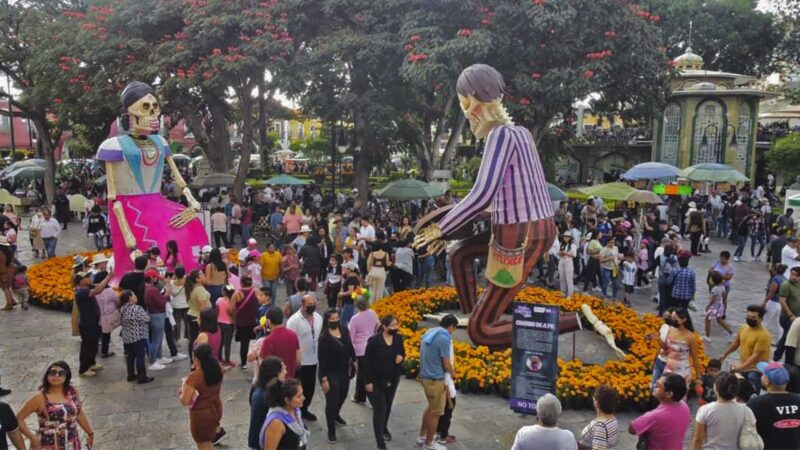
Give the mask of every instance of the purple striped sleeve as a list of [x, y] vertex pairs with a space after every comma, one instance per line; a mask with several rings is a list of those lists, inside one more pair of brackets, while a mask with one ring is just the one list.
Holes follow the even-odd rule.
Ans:
[[452, 232], [484, 210], [490, 203], [500, 187], [502, 180], [502, 176], [508, 163], [513, 143], [505, 126], [501, 126], [494, 129], [489, 135], [484, 150], [484, 154], [475, 184], [466, 197], [451, 210], [445, 216], [438, 224], [444, 235]]
[[98, 151], [95, 158], [100, 161], [123, 161], [123, 152], [119, 149], [110, 149], [101, 147]]

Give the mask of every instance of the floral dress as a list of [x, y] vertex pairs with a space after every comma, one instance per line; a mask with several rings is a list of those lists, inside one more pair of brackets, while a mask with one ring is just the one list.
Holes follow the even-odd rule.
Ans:
[[690, 348], [688, 342], [680, 341], [668, 336], [665, 342], [666, 352], [666, 365], [664, 373], [675, 373], [683, 377], [689, 382], [692, 377], [691, 367], [689, 362], [690, 352]]
[[71, 389], [65, 394], [66, 400], [63, 404], [49, 401], [47, 394], [43, 392], [45, 403], [44, 412], [38, 414], [39, 429], [37, 433], [41, 445], [40, 450], [80, 450], [81, 444], [78, 429], [77, 419], [81, 411], [81, 403], [77, 391]]

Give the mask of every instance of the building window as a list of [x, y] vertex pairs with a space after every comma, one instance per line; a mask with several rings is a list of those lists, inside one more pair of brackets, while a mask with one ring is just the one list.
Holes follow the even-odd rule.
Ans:
[[678, 164], [680, 141], [680, 133], [681, 111], [679, 105], [672, 103], [666, 107], [664, 111], [661, 143], [660, 162], [677, 166]]
[[11, 118], [7, 116], [0, 116], [0, 132], [5, 133], [10, 133], [10, 120]]
[[573, 157], [563, 155], [557, 159], [555, 166], [556, 173], [558, 181], [562, 183], [571, 182], [580, 182], [579, 178], [580, 168], [579, 162]]
[[316, 126], [312, 125], [310, 129], [312, 139], [313, 138], [317, 138], [317, 130]]
[[278, 133], [281, 137], [282, 139], [281, 123], [279, 122], [274, 122], [272, 126], [272, 131]]
[[297, 138], [300, 139], [304, 139], [304, 125], [302, 124], [298, 124], [297, 129]]
[[748, 160], [750, 147], [751, 127], [751, 112], [749, 104], [745, 102], [741, 104], [739, 111], [738, 126], [736, 130], [736, 137], [735, 158], [733, 166], [743, 174], [747, 174]]
[[707, 163], [724, 162], [723, 127], [723, 105], [716, 101], [709, 100], [700, 104], [695, 122], [694, 137], [694, 156], [692, 164]]

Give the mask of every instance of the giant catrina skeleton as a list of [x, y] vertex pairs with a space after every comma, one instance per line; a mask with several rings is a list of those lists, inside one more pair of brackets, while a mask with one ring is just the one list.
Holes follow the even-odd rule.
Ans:
[[[203, 225], [197, 216], [201, 206], [194, 198], [174, 163], [170, 149], [164, 138], [158, 135], [160, 108], [152, 88], [147, 84], [135, 81], [128, 84], [121, 94], [123, 113], [120, 121], [122, 129], [130, 133], [107, 139], [101, 145], [96, 154], [96, 159], [105, 163], [110, 214], [111, 235], [113, 246], [115, 279], [111, 282], [116, 285], [123, 274], [134, 269], [131, 256], [155, 246], [165, 255], [166, 241], [174, 240], [178, 243], [179, 263], [189, 271], [197, 266], [194, 255], [209, 242]], [[161, 195], [161, 185], [165, 163], [169, 165], [174, 178], [183, 195], [188, 199], [189, 207], [168, 200]]]
[[[445, 240], [460, 240], [449, 250], [454, 282], [460, 300], [462, 312], [471, 314], [468, 327], [469, 334], [474, 344], [505, 348], [511, 344], [511, 323], [500, 318], [522, 287], [525, 279], [539, 258], [552, 244], [557, 232], [554, 222], [552, 206], [542, 168], [531, 134], [528, 130], [512, 123], [502, 104], [504, 83], [498, 71], [488, 65], [476, 64], [465, 69], [458, 78], [457, 89], [461, 107], [476, 137], [485, 140], [484, 153], [474, 186], [466, 197], [457, 205], [437, 210], [422, 219], [418, 225], [418, 234], [413, 244], [415, 248], [427, 247], [430, 254], [441, 252], [445, 247]], [[473, 265], [473, 259], [487, 257], [486, 273], [488, 285], [478, 300]], [[484, 211], [491, 206], [489, 231], [475, 233], [473, 224], [490, 216]], [[561, 332], [572, 331], [577, 324], [575, 315], [562, 316]]]

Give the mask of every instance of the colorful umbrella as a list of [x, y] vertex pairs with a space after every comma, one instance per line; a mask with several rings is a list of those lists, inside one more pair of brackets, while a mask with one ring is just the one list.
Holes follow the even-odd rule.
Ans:
[[726, 182], [734, 184], [741, 182], [749, 181], [749, 178], [737, 170], [725, 164], [713, 163], [704, 163], [691, 166], [681, 170], [679, 173], [680, 176], [692, 181], [721, 182]]
[[550, 197], [551, 201], [561, 201], [567, 199], [567, 194], [562, 190], [556, 186], [550, 183], [547, 183], [548, 193]]
[[634, 181], [635, 180], [654, 180], [668, 178], [673, 178], [678, 176], [679, 169], [676, 167], [665, 163], [655, 162], [646, 162], [635, 165], [621, 175], [621, 179]]

